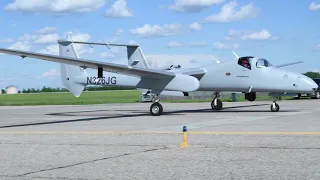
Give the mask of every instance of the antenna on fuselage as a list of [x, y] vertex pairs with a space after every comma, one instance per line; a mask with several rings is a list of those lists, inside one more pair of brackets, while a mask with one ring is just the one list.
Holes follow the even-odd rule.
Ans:
[[238, 60], [240, 58], [239, 54], [238, 56], [233, 50], [232, 52], [236, 57]]
[[220, 62], [221, 61], [219, 61], [211, 55], [209, 55], [211, 58], [215, 60], [218, 65]]

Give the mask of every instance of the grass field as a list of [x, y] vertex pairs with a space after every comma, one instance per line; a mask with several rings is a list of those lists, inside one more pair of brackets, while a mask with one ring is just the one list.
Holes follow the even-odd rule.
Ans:
[[[0, 106], [12, 106], [35, 105], [73, 105], [96, 104], [119, 103], [130, 103], [139, 102], [140, 98], [140, 92], [135, 90], [127, 90], [117, 91], [112, 91], [90, 92], [83, 92], [81, 96], [77, 98], [70, 93], [45, 93], [27, 94], [5, 95], [0, 95]], [[183, 100], [162, 100], [162, 102], [169, 102], [173, 103], [178, 102], [211, 102], [212, 100], [211, 98], [204, 100], [188, 100], [190, 99]], [[272, 100], [272, 97], [258, 96], [256, 100]], [[229, 98], [221, 98], [221, 100], [225, 102], [232, 101], [231, 97]], [[237, 101], [245, 101], [244, 96], [239, 96], [241, 97], [237, 97]], [[292, 97], [282, 97], [282, 100], [292, 99]]]
[[27, 94], [5, 95], [0, 95], [0, 106], [4, 106], [13, 105], [17, 106], [26, 105], [70, 105], [93, 104], [117, 103], [127, 103], [138, 102], [140, 94], [138, 91], [112, 91], [94, 92], [83, 92], [79, 98], [75, 97], [70, 93], [43, 93]]

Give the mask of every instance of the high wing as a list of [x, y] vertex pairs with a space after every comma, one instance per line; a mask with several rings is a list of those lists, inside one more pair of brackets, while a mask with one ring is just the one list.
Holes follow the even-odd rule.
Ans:
[[105, 71], [109, 72], [122, 74], [134, 76], [141, 77], [156, 79], [174, 78], [176, 75], [175, 73], [171, 72], [162, 71], [158, 70], [141, 68], [124, 65], [116, 64], [112, 63], [108, 63], [77, 58], [73, 58], [51, 55], [31, 52], [0, 48], [0, 53], [2, 53], [14, 55], [19, 56], [23, 58], [27, 58], [26, 57], [38, 59], [54, 62], [67, 64], [79, 66], [85, 68], [90, 68], [95, 69], [102, 68], [104, 72]]
[[297, 62], [285, 63], [287, 64], [274, 65], [274, 67], [278, 68], [282, 67], [289, 66], [302, 63], [305, 61], [295, 61]]

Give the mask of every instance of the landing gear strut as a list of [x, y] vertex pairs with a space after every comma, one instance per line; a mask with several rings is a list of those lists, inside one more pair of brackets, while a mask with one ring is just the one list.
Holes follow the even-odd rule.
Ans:
[[163, 108], [161, 104], [159, 103], [160, 99], [158, 96], [159, 95], [154, 95], [156, 96], [152, 97], [153, 101], [153, 103], [150, 107], [150, 112], [152, 116], [158, 116], [162, 115], [163, 111]]
[[277, 96], [276, 98], [275, 96], [272, 104], [270, 108], [272, 112], [278, 112], [280, 110], [280, 106], [276, 103], [277, 99]]
[[220, 97], [219, 92], [216, 92], [214, 93], [215, 97], [213, 99], [212, 103], [211, 101], [211, 106], [213, 110], [221, 110], [223, 106], [223, 104], [221, 100], [218, 98]]

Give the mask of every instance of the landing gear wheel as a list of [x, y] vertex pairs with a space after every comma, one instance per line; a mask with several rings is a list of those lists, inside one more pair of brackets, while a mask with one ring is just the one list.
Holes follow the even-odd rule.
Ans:
[[213, 110], [221, 110], [223, 106], [223, 104], [221, 100], [220, 99], [216, 99], [216, 104], [215, 106], [215, 101], [214, 99], [211, 103], [211, 106]]
[[278, 112], [280, 109], [280, 107], [275, 101], [274, 104], [272, 104], [270, 108], [272, 112]]
[[163, 108], [161, 104], [157, 102], [155, 103], [153, 103], [150, 108], [150, 112], [152, 116], [160, 116], [163, 112]]

